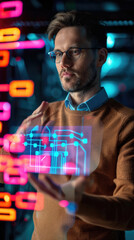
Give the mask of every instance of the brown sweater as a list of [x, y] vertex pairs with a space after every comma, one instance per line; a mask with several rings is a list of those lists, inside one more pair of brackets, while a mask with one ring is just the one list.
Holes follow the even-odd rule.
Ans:
[[[34, 222], [34, 231], [32, 240], [125, 240], [124, 230], [130, 230], [134, 229], [134, 111], [123, 106], [112, 99], [111, 99], [98, 109], [92, 112], [80, 111], [74, 111], [65, 108], [64, 101], [52, 103], [49, 104], [48, 108], [45, 112], [42, 121], [42, 125], [48, 124], [58, 126], [80, 126], [84, 123], [84, 126], [93, 126], [93, 139], [91, 155], [95, 162], [99, 152], [99, 163], [96, 169], [87, 179], [86, 187], [79, 208], [75, 217], [67, 214], [65, 210], [58, 205], [58, 202], [47, 195], [45, 195], [44, 206], [44, 210], [40, 211], [35, 211], [33, 216]], [[69, 176], [55, 175], [51, 175], [51, 178], [57, 183], [64, 183], [69, 180]], [[39, 178], [43, 177], [40, 173]]]
[[[83, 195], [82, 200], [76, 215], [75, 219], [66, 213], [64, 209], [59, 206], [57, 201], [46, 195], [45, 196], [44, 210], [40, 212], [34, 212], [34, 222], [35, 228], [32, 240], [104, 240], [121, 240], [125, 239], [124, 230], [130, 230], [134, 229], [134, 111], [125, 107], [112, 99], [96, 110], [91, 112], [75, 111], [65, 108], [64, 101], [49, 104], [48, 108], [44, 114], [42, 121], [43, 125], [48, 124], [58, 126], [80, 126], [83, 124], [86, 126], [92, 125], [94, 130], [94, 139], [92, 156], [95, 157], [95, 153], [101, 145], [95, 143], [95, 139], [96, 137], [96, 142], [101, 140], [100, 134], [98, 130], [95, 126], [101, 126], [99, 128], [102, 133], [102, 142], [100, 154], [99, 164], [96, 170], [88, 177], [85, 191]], [[68, 176], [51, 175], [51, 178], [57, 183], [63, 183], [68, 181]], [[97, 138], [97, 133], [99, 137]]]

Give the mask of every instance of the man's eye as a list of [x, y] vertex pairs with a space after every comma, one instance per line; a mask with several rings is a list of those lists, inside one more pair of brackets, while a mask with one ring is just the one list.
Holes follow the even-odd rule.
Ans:
[[62, 56], [62, 53], [60, 52], [55, 52], [56, 57]]
[[80, 53], [79, 49], [71, 49], [69, 53], [71, 55], [76, 55], [80, 54]]

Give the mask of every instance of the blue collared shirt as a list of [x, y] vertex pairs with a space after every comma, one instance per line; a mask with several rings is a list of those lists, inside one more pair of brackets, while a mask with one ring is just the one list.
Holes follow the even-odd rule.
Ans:
[[101, 106], [108, 100], [108, 96], [104, 88], [102, 87], [98, 93], [97, 93], [92, 97], [86, 101], [80, 104], [75, 108], [72, 103], [71, 97], [69, 93], [68, 94], [66, 98], [65, 99], [65, 103], [66, 109], [68, 106], [70, 110], [87, 111], [91, 111], [95, 110]]

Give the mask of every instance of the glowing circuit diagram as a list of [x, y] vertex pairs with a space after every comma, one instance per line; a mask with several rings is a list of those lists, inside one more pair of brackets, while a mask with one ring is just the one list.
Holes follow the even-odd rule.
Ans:
[[25, 135], [25, 143], [24, 141], [25, 149], [22, 158], [27, 160], [25, 161], [26, 165], [26, 171], [32, 172], [52, 174], [70, 175], [77, 175], [75, 176], [84, 175], [90, 175], [90, 162], [91, 150], [92, 126], [75, 126], [71, 127], [65, 126], [67, 127], [47, 126], [43, 127], [35, 126], [28, 131]]

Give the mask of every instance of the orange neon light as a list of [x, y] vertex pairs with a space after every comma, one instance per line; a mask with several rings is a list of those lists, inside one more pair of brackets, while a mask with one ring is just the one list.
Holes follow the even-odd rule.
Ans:
[[10, 42], [14, 41], [17, 41], [20, 37], [20, 35], [21, 33], [19, 28], [13, 27], [14, 28], [10, 28], [0, 29], [0, 42], [7, 42], [12, 41]]
[[6, 155], [0, 155], [0, 172], [4, 172], [7, 167], [12, 167], [14, 163], [13, 158], [9, 155], [10, 156]]
[[12, 97], [29, 97], [33, 95], [34, 91], [34, 82], [31, 80], [19, 80], [15, 81], [15, 80], [11, 82], [9, 86], [9, 95]]
[[[5, 50], [6, 51], [0, 51], [0, 67], [6, 67], [9, 63], [9, 58], [10, 54], [9, 56], [9, 51]], [[1, 58], [2, 58], [2, 59], [1, 60]]]
[[0, 134], [2, 132], [3, 124], [0, 120]]
[[[17, 208], [21, 209], [25, 209], [34, 210], [34, 209], [38, 211], [42, 210], [44, 207], [44, 195], [42, 193], [28, 192], [17, 192], [16, 195], [16, 199], [15, 204]], [[27, 199], [27, 203], [26, 201]]]
[[[11, 195], [9, 193], [5, 192], [0, 192], [0, 203], [0, 207], [11, 207]], [[1, 200], [2, 198], [3, 200], [2, 202]]]
[[0, 221], [15, 221], [16, 219], [16, 210], [11, 208], [0, 208]]

